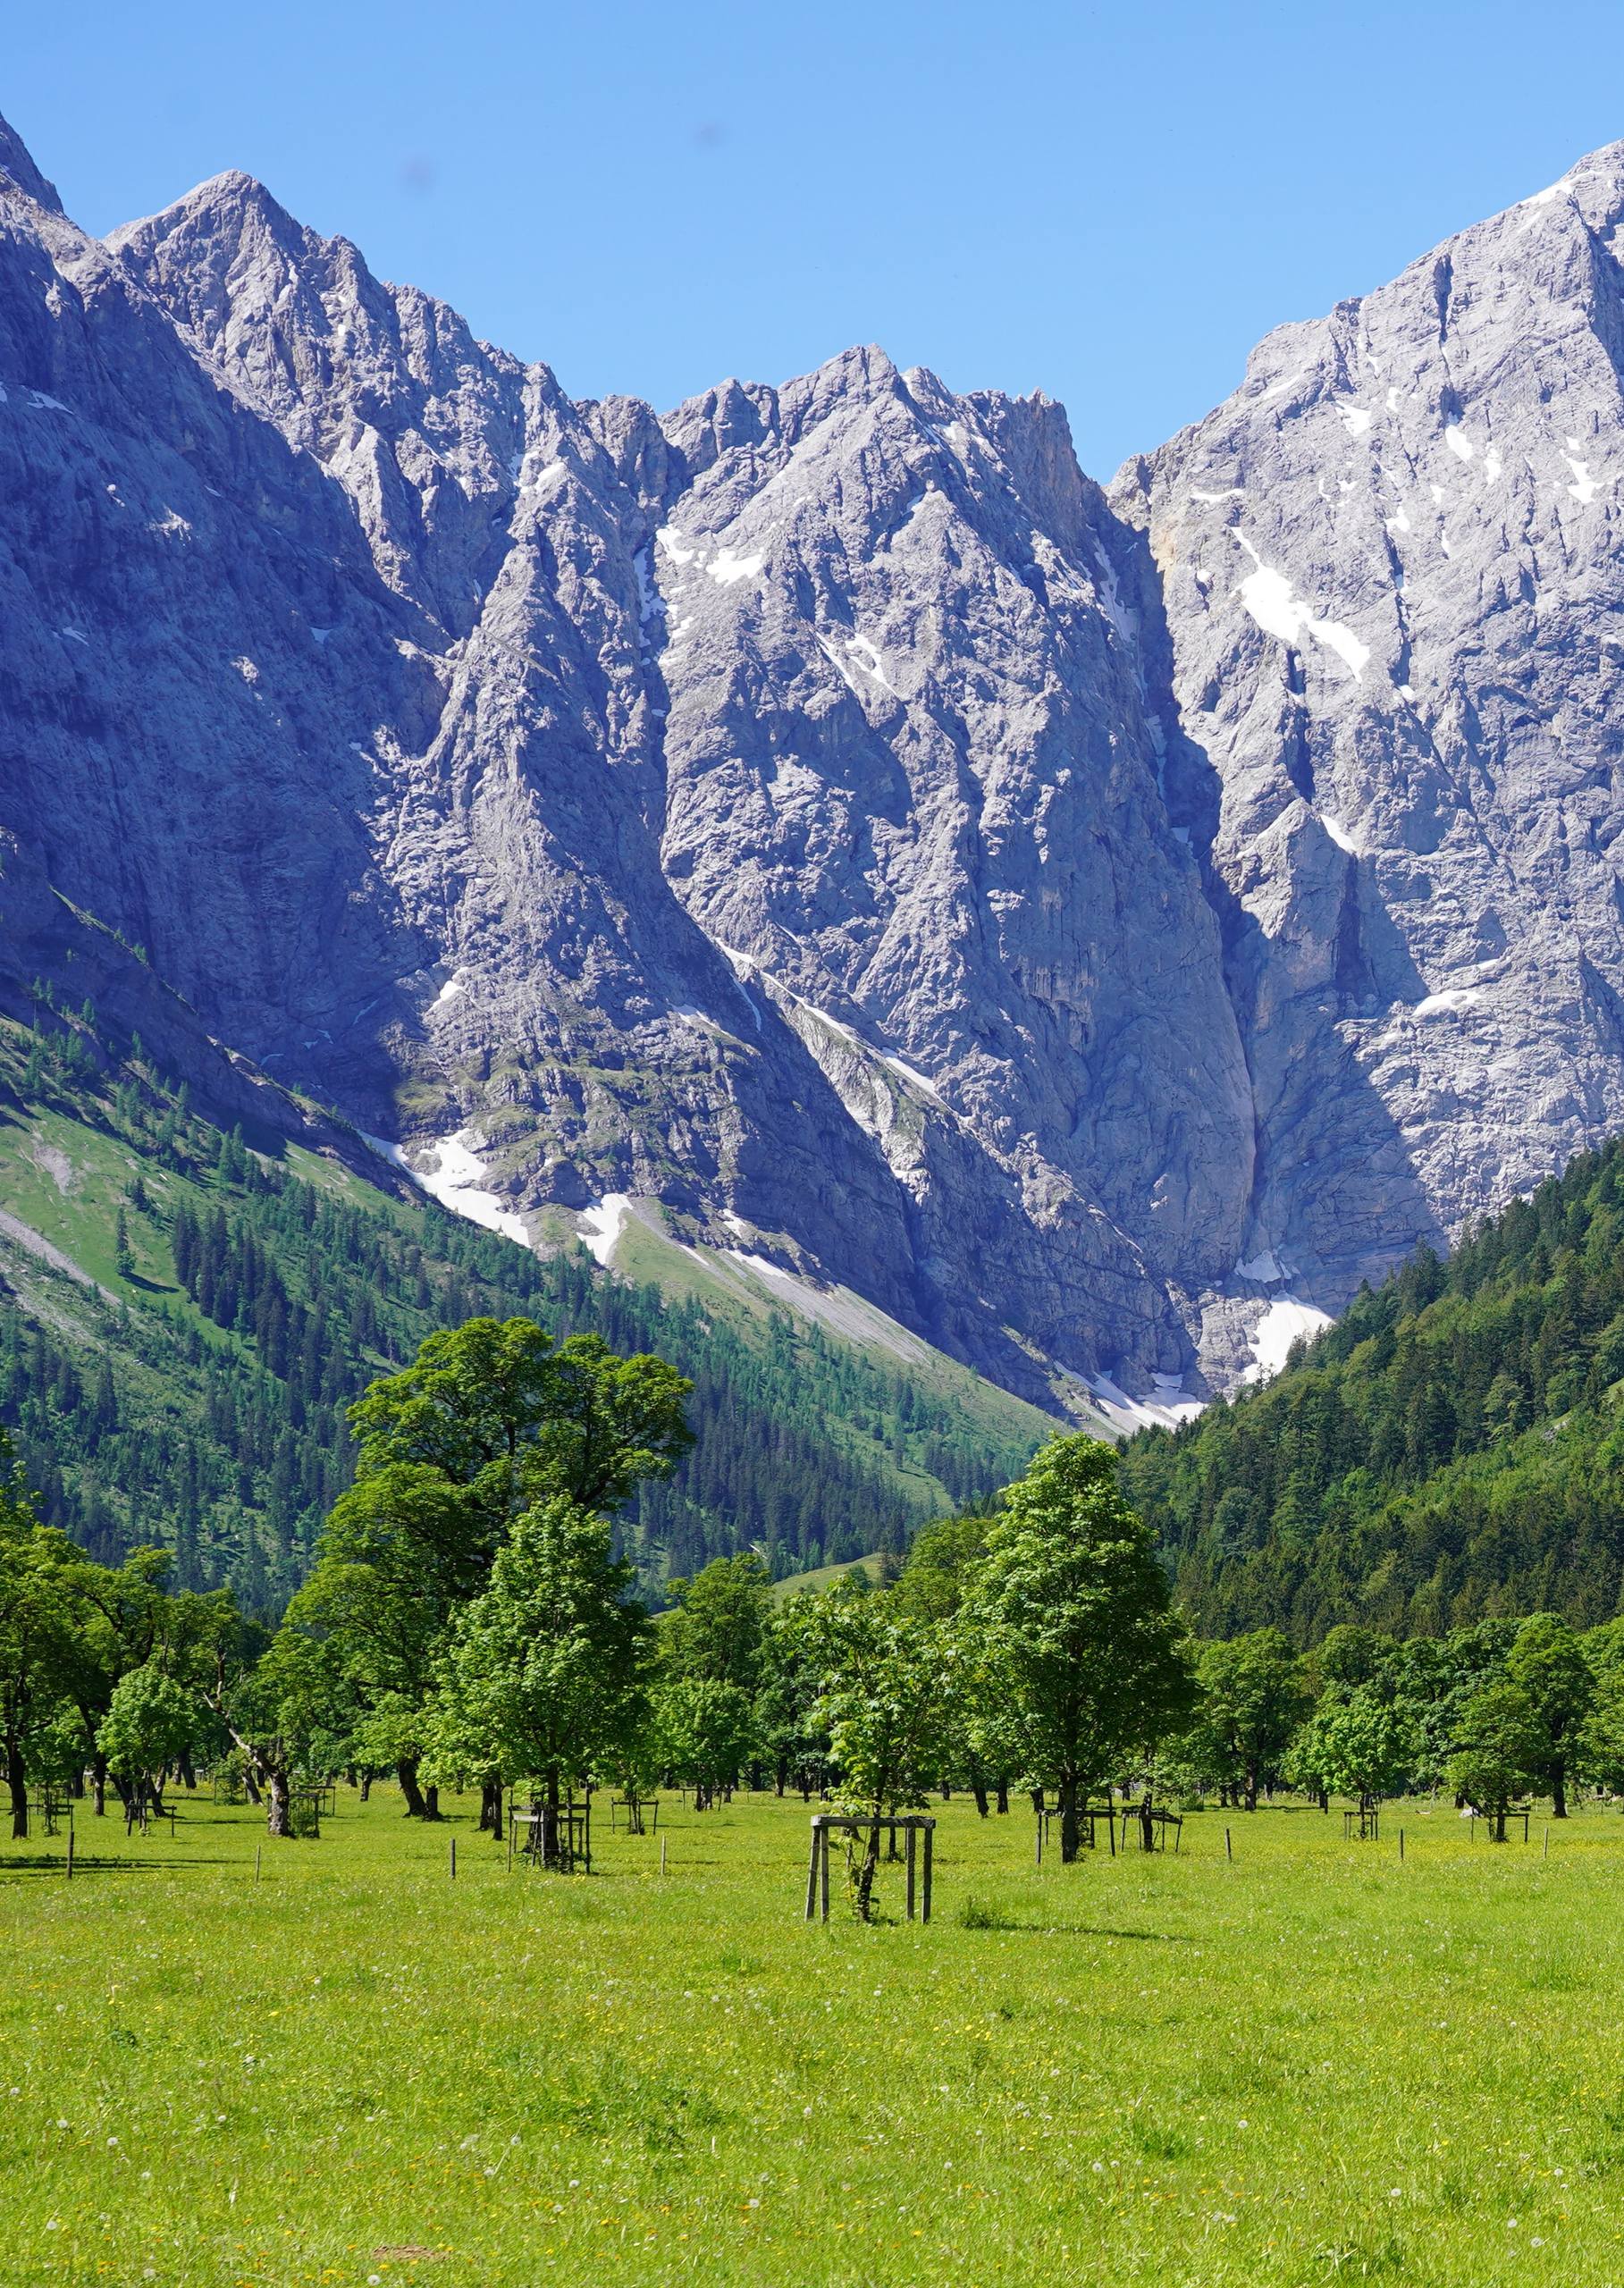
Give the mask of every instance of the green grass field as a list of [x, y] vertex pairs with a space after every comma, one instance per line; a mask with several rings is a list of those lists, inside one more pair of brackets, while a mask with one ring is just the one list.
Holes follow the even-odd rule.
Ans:
[[1031, 1812], [980, 1823], [963, 1798], [943, 1809], [933, 1925], [802, 1922], [806, 1807], [757, 1798], [698, 1816], [669, 1800], [658, 1841], [603, 1835], [591, 1879], [513, 1873], [464, 1813], [438, 1830], [408, 1826], [384, 1790], [365, 1808], [346, 1794], [319, 1842], [264, 1845], [257, 1814], [189, 1803], [173, 1840], [79, 1817], [79, 1873], [63, 1881], [62, 1840], [0, 1844], [0, 2281], [187, 2284], [441, 2283], [485, 2288], [610, 2281], [778, 2284], [1300, 2283], [1384, 2276], [1411, 2283], [1614, 2284], [1624, 2275], [1623, 1819], [1595, 1811], [1503, 1848], [1474, 1839], [1449, 1810], [1406, 1805], [1375, 1844], [1343, 1843], [1340, 1817], [1284, 1809], [1188, 1819], [1182, 1855], [1033, 1865]]

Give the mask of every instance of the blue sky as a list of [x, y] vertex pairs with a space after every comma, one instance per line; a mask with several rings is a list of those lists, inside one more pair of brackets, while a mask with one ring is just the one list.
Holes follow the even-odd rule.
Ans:
[[206, 175], [238, 165], [261, 177], [304, 222], [357, 240], [374, 269], [445, 296], [489, 339], [551, 364], [575, 395], [630, 391], [664, 406], [730, 374], [778, 382], [859, 341], [879, 341], [902, 365], [929, 364], [955, 388], [1044, 389], [1067, 404], [1083, 464], [1102, 477], [1227, 394], [1262, 332], [1383, 282], [1444, 234], [1544, 185], [1584, 151], [1624, 134], [1624, 7], [1610, 4], [1226, 0], [1116, 7], [871, 0], [675, 4], [310, 0], [167, 0], [162, 11], [97, 1], [11, 13], [0, 105], [90, 230], [156, 209]]

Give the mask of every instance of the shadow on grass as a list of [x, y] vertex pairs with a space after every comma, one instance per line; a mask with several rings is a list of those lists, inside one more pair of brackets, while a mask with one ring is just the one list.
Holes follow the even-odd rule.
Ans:
[[[76, 1853], [73, 1866], [73, 1880], [109, 1874], [133, 1875], [162, 1874], [176, 1870], [216, 1867], [226, 1863], [219, 1859], [193, 1857], [175, 1855], [158, 1859], [111, 1858]], [[65, 1859], [61, 1854], [31, 1855], [22, 1856], [0, 1855], [0, 1881], [8, 1877], [54, 1877], [60, 1881], [67, 1880]]]
[[964, 1903], [956, 1918], [961, 1929], [1003, 1933], [1025, 1933], [1040, 1936], [1081, 1936], [1151, 1943], [1179, 1944], [1193, 1943], [1188, 1935], [1132, 1928], [1059, 1922], [1049, 1919], [1017, 1915], [1003, 1908], [971, 1898]]

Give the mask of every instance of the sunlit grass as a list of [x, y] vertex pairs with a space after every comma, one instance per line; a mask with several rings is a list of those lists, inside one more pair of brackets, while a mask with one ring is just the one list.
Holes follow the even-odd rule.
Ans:
[[426, 2282], [520, 2288], [543, 2281], [824, 2284], [1407, 2281], [1615, 2284], [1624, 2273], [1624, 2066], [1616, 2028], [1623, 1955], [1624, 1819], [1597, 1812], [1497, 1849], [1439, 1809], [1390, 1815], [1380, 1844], [1343, 1843], [1340, 1817], [1283, 1810], [1190, 1818], [1182, 1855], [1033, 1867], [1031, 1813], [980, 1823], [963, 1798], [943, 1807], [933, 1926], [802, 1923], [807, 1808], [759, 1798], [697, 1817], [669, 1802], [657, 1841], [600, 1834], [591, 1880], [513, 1873], [466, 1814], [439, 1830], [408, 1826], [387, 1791], [366, 1808], [344, 1794], [319, 1843], [265, 1845], [257, 1814], [190, 1804], [174, 1840], [80, 1817], [78, 1876], [63, 1880], [61, 1840], [0, 1846], [0, 2280], [185, 2284]]

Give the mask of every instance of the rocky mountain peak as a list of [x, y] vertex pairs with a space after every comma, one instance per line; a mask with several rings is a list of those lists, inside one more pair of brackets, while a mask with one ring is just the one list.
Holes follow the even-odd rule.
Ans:
[[22, 140], [4, 117], [0, 117], [0, 176], [10, 188], [52, 213], [61, 214], [63, 211], [56, 188], [40, 172]]

